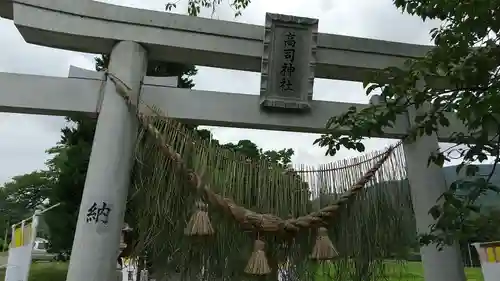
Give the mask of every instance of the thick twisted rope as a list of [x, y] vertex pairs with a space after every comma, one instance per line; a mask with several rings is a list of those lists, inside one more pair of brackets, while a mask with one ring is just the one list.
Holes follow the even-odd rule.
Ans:
[[296, 218], [284, 219], [271, 214], [260, 214], [239, 206], [229, 199], [223, 198], [219, 195], [213, 192], [205, 185], [202, 189], [208, 199], [211, 203], [219, 206], [231, 214], [243, 227], [253, 229], [260, 232], [297, 232], [301, 229], [315, 227], [324, 223], [335, 215], [340, 207], [345, 204], [351, 199], [372, 179], [376, 172], [388, 158], [394, 149], [391, 147], [381, 159], [368, 171], [347, 191], [342, 194], [339, 199], [332, 204], [323, 208], [318, 211], [302, 216]]
[[176, 152], [167, 142], [165, 138], [159, 130], [152, 125], [149, 121], [141, 112], [137, 116], [140, 122], [157, 143], [164, 154], [174, 162], [176, 166], [188, 179], [190, 186], [197, 191], [200, 190], [208, 201], [232, 216], [244, 229], [253, 230], [259, 232], [297, 232], [301, 229], [315, 227], [335, 215], [338, 209], [356, 195], [374, 176], [377, 171], [390, 156], [394, 150], [395, 146], [391, 147], [382, 154], [380, 160], [369, 170], [347, 191], [342, 194], [339, 199], [332, 204], [317, 211], [301, 217], [286, 219], [270, 214], [260, 214], [238, 205], [229, 198], [225, 198], [211, 190], [208, 184], [202, 181], [202, 176], [187, 166], [179, 153]]
[[[381, 157], [370, 170], [369, 170], [354, 184], [333, 203], [317, 211], [295, 218], [283, 219], [277, 216], [270, 214], [261, 214], [250, 210], [237, 204], [232, 200], [224, 197], [214, 192], [210, 189], [209, 185], [203, 182], [203, 176], [199, 174], [186, 165], [180, 154], [175, 151], [171, 145], [169, 145], [163, 134], [153, 125], [143, 113], [139, 112], [136, 107], [135, 112], [140, 124], [145, 128], [147, 133], [153, 138], [165, 156], [173, 161], [176, 167], [186, 178], [190, 187], [197, 191], [201, 191], [203, 195], [209, 202], [234, 218], [244, 229], [263, 232], [295, 233], [303, 229], [315, 227], [321, 224], [325, 224], [327, 220], [331, 218], [336, 214], [340, 207], [356, 196], [371, 179], [384, 163], [392, 154], [395, 148], [402, 143], [389, 147], [385, 152], [379, 155]], [[130, 89], [125, 83], [112, 74], [107, 72], [107, 74], [115, 85], [118, 94], [123, 97], [127, 105], [131, 108], [135, 106], [131, 102], [128, 93]]]

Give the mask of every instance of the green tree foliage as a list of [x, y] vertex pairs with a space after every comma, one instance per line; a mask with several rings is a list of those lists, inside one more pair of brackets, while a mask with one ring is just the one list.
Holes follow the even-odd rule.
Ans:
[[[194, 83], [191, 77], [192, 77], [198, 73], [194, 65], [187, 65], [176, 63], [168, 63], [157, 61], [149, 61], [146, 72], [148, 76], [163, 77], [178, 76], [178, 87], [183, 88], [190, 88], [194, 87]], [[104, 71], [108, 67], [110, 59], [110, 55], [103, 55], [100, 57], [95, 57], [96, 67], [96, 71]]]
[[221, 145], [224, 148], [240, 153], [248, 158], [253, 160], [260, 159], [265, 160], [271, 163], [281, 164], [279, 165], [285, 166], [291, 163], [291, 158], [294, 153], [293, 149], [283, 149], [278, 151], [272, 150], [265, 151], [261, 149], [254, 143], [249, 140], [241, 140], [237, 143], [229, 143]]
[[2, 189], [2, 190], [6, 197], [7, 202], [13, 205], [15, 204], [17, 209], [25, 211], [20, 213], [32, 213], [38, 207], [42, 205], [44, 200], [46, 199], [50, 189], [51, 178], [50, 174], [44, 171], [36, 171], [31, 173], [13, 177], [11, 181], [6, 183]]
[[53, 175], [53, 185], [50, 191], [49, 198], [51, 204], [60, 203], [61, 205], [52, 211], [45, 214], [44, 218], [50, 230], [51, 250], [55, 252], [68, 252], [71, 248], [74, 234], [76, 227], [76, 222], [84, 184], [92, 143], [96, 122], [94, 118], [82, 115], [76, 115], [71, 117], [67, 117], [67, 121], [72, 125], [62, 129], [62, 133], [61, 140], [57, 146], [47, 151], [54, 157], [47, 162], [49, 170]]
[[[215, 13], [217, 6], [221, 4], [223, 0], [188, 0], [187, 6], [187, 10], [188, 14], [194, 16], [198, 16], [202, 10], [202, 9], [206, 9], [211, 10], [212, 14]], [[250, 4], [251, 0], [228, 0], [230, 7], [235, 11], [235, 17], [240, 16], [245, 8]], [[179, 1], [174, 2], [168, 2], [166, 5], [166, 11], [170, 11], [176, 8]]]
[[[324, 134], [314, 142], [327, 149], [327, 153], [333, 155], [342, 147], [361, 151], [365, 149], [362, 143], [366, 135], [379, 135], [385, 127], [392, 127], [398, 115], [406, 113], [410, 110], [417, 109], [419, 113], [414, 117], [415, 126], [406, 138], [411, 141], [423, 136], [434, 134], [439, 126], [447, 126], [451, 123], [444, 114], [449, 113], [463, 122], [468, 129], [468, 133], [455, 133], [452, 142], [466, 149], [460, 150], [464, 160], [457, 170], [465, 169], [468, 175], [476, 174], [477, 167], [471, 163], [485, 161], [489, 157], [495, 162], [489, 176], [466, 181], [467, 189], [466, 195], [457, 195], [456, 190], [460, 183], [463, 187], [464, 182], [454, 182], [449, 191], [443, 194], [444, 200], [431, 209], [431, 213], [437, 220], [430, 233], [422, 237], [422, 243], [436, 242], [441, 245], [464, 239], [478, 232], [484, 225], [476, 221], [479, 208], [475, 202], [477, 198], [487, 190], [500, 190], [489, 182], [499, 160], [500, 110], [500, 81], [499, 77], [500, 53], [499, 37], [500, 25], [500, 1], [496, 0], [449, 1], [439, 0], [395, 0], [395, 4], [401, 11], [427, 19], [441, 19], [441, 26], [430, 31], [435, 47], [422, 58], [409, 60], [404, 68], [393, 67], [378, 72], [364, 84], [367, 94], [380, 89], [383, 104], [370, 106], [358, 112], [354, 107], [346, 113], [330, 119], [326, 128], [333, 130], [345, 126], [353, 133], [346, 137], [335, 133]], [[442, 167], [449, 155], [446, 150], [441, 150], [431, 154], [429, 160]]]
[[0, 253], [8, 248], [5, 247], [7, 243], [4, 239], [8, 237], [9, 232], [12, 219], [10, 216], [10, 208], [8, 199], [8, 195], [4, 188], [0, 188], [0, 236], [2, 240], [0, 246]]
[[43, 171], [36, 171], [31, 173], [13, 177], [11, 181], [7, 182], [4, 186], [0, 188], [0, 234], [3, 240], [5, 232], [10, 233], [11, 225], [29, 217], [33, 215], [34, 211], [38, 208], [42, 206], [50, 191], [52, 180], [50, 173]]

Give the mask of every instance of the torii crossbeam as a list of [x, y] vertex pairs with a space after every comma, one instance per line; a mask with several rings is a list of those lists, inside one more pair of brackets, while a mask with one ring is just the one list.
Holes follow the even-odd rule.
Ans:
[[[262, 111], [258, 106], [259, 100], [258, 95], [251, 95], [176, 88], [176, 79], [159, 77], [145, 77], [141, 90], [141, 98], [145, 104], [156, 106], [171, 118], [178, 119], [186, 123], [201, 125], [259, 129], [311, 133], [321, 133], [325, 131], [326, 120], [334, 113], [339, 115], [346, 112], [353, 105], [359, 109], [367, 108], [368, 104], [363, 104], [323, 101], [311, 101], [313, 110], [308, 114], [294, 114]], [[101, 98], [99, 92], [105, 75], [95, 72], [71, 67], [69, 78], [53, 77], [0, 72], [0, 83], [4, 88], [0, 93], [0, 108], [1, 112], [50, 115], [59, 115], [64, 116], [72, 112], [77, 112], [97, 116], [100, 110]], [[439, 131], [439, 141], [444, 142], [449, 142], [454, 132], [466, 132], [466, 128], [453, 115], [448, 115], [451, 123], [450, 127], [441, 127]], [[406, 117], [400, 116], [394, 127], [384, 130], [384, 138], [399, 138], [407, 133]], [[348, 133], [348, 129], [342, 132]]]

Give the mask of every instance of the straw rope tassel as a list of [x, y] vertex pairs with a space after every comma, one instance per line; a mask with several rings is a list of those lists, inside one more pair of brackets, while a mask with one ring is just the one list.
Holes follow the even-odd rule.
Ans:
[[265, 249], [265, 244], [262, 240], [258, 239], [254, 243], [254, 249], [245, 269], [245, 273], [255, 275], [266, 275], [272, 272], [268, 262], [264, 249]]
[[327, 229], [321, 226], [318, 230], [316, 241], [312, 251], [311, 258], [312, 260], [321, 261], [326, 260], [330, 260], [338, 256], [338, 253], [328, 235]]
[[195, 203], [196, 207], [196, 210], [190, 219], [184, 231], [185, 235], [190, 236], [208, 236], [214, 234], [214, 230], [211, 223], [210, 219], [208, 215], [208, 208], [207, 204], [199, 200]]

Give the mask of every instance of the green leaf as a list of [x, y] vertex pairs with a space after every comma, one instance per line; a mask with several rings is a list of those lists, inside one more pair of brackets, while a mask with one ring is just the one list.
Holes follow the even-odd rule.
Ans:
[[366, 90], [366, 95], [370, 95], [372, 92], [378, 88], [379, 88], [379, 85], [377, 84], [373, 84], [369, 86]]
[[442, 167], [443, 167], [445, 161], [445, 157], [443, 153], [437, 153], [432, 159], [432, 160], [437, 166]]
[[451, 124], [450, 123], [448, 119], [443, 115], [442, 114], [439, 118], [439, 121], [442, 126], [447, 127]]
[[177, 7], [176, 3], [167, 3], [165, 9], [166, 11], [170, 11], [175, 8]]
[[467, 166], [466, 167], [466, 173], [465, 171], [466, 176], [475, 176], [479, 171], [479, 167], [476, 165], [469, 165]]
[[450, 186], [450, 190], [455, 191], [459, 188], [460, 184], [459, 185], [459, 181], [454, 181]]
[[439, 206], [436, 205], [434, 206], [429, 210], [429, 214], [434, 218], [432, 219], [436, 219], [440, 217], [441, 215], [441, 211]]
[[476, 213], [479, 213], [481, 209], [479, 206], [472, 205], [468, 205], [467, 208]]
[[[414, 141], [423, 136], [435, 134], [439, 128], [449, 127], [456, 122], [463, 124], [466, 130], [452, 134], [450, 142], [471, 148], [460, 153], [464, 161], [456, 167], [457, 173], [470, 163], [486, 161], [490, 157], [495, 157], [500, 149], [498, 142], [493, 136], [500, 134], [500, 74], [498, 70], [500, 66], [500, 39], [495, 35], [500, 33], [500, 10], [491, 7], [498, 7], [498, 0], [471, 1], [417, 0], [395, 0], [394, 5], [404, 12], [424, 19], [438, 20], [442, 23], [439, 28], [433, 28], [430, 34], [435, 44], [423, 57], [408, 59], [399, 67], [393, 67], [371, 72], [369, 76], [363, 83], [363, 87], [369, 93], [377, 88], [373, 82], [381, 83], [382, 97], [387, 103], [383, 106], [370, 105], [358, 112], [352, 111], [333, 121], [330, 128], [341, 127], [350, 132], [350, 141], [345, 143], [344, 147], [349, 149], [367, 135], [383, 135], [383, 128], [392, 125], [395, 119], [414, 107], [419, 109], [419, 116], [415, 118], [416, 126], [410, 129], [404, 141]], [[460, 196], [450, 198], [443, 203], [442, 216], [439, 222], [435, 224], [426, 239], [435, 241], [439, 247], [448, 243], [454, 243], [458, 239], [465, 239], [490, 224], [475, 225], [469, 217], [475, 209], [458, 201], [476, 198], [491, 186], [482, 182], [470, 183], [452, 183], [452, 190], [460, 190]], [[447, 159], [444, 155], [430, 155], [428, 164], [435, 163], [441, 167]], [[425, 87], [417, 87], [417, 81], [426, 81]], [[466, 169], [465, 174], [477, 174], [470, 171], [473, 167]], [[478, 212], [477, 217], [483, 218], [484, 214]], [[489, 240], [481, 236], [479, 240]], [[499, 190], [495, 186], [490, 190]], [[428, 103], [430, 108], [424, 107]]]
[[355, 147], [358, 152], [363, 152], [365, 151], [365, 147], [363, 143], [358, 142], [358, 143], [355, 144]]
[[431, 122], [427, 122], [423, 124], [425, 125], [424, 127], [425, 133], [426, 135], [430, 135], [434, 132], [434, 128], [432, 123]]

